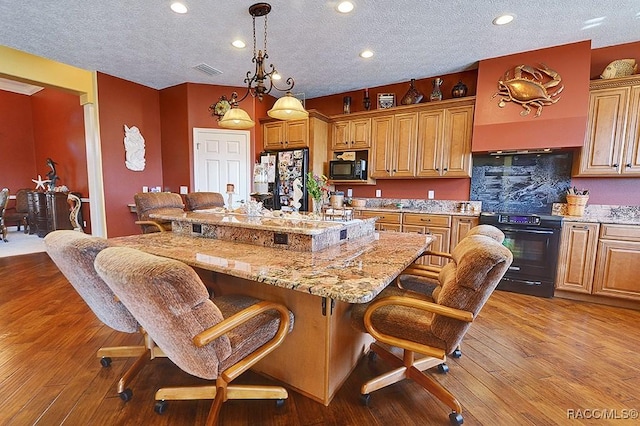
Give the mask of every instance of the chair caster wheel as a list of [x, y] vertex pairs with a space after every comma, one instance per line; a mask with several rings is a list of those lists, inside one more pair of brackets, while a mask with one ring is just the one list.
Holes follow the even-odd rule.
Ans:
[[454, 358], [460, 358], [462, 355], [462, 353], [460, 349], [456, 349], [452, 352], [451, 356]]
[[110, 366], [112, 361], [110, 357], [102, 357], [100, 360], [100, 364], [105, 368]]
[[126, 388], [123, 392], [119, 393], [119, 395], [122, 401], [127, 402], [131, 400], [133, 395], [132, 389]]
[[158, 414], [161, 415], [166, 411], [167, 407], [167, 402], [163, 400], [155, 403], [154, 407], [154, 411]]
[[449, 370], [449, 368], [447, 364], [443, 363], [438, 365], [438, 371], [443, 374], [446, 374]]
[[285, 402], [285, 399], [278, 399], [274, 402], [276, 402], [276, 408], [280, 408], [284, 406]]
[[361, 394], [360, 399], [361, 404], [365, 406], [369, 406], [371, 395], [369, 394]]
[[449, 416], [450, 424], [453, 426], [458, 426], [464, 423], [464, 422], [463, 418], [461, 414], [456, 412], [452, 412]]

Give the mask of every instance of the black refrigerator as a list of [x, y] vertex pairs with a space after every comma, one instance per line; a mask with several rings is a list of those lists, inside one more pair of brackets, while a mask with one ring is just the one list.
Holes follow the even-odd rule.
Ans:
[[309, 151], [306, 147], [305, 149], [287, 150], [275, 152], [276, 158], [275, 183], [274, 192], [274, 208], [287, 211], [308, 211], [307, 192], [307, 177], [309, 157]]

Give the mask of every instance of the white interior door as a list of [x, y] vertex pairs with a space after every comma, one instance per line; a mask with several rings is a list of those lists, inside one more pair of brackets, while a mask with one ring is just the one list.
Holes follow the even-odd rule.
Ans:
[[227, 199], [226, 184], [234, 184], [233, 204], [236, 208], [241, 201], [248, 201], [252, 182], [249, 144], [250, 136], [249, 131], [237, 130], [194, 128], [194, 177], [195, 191], [220, 192]]

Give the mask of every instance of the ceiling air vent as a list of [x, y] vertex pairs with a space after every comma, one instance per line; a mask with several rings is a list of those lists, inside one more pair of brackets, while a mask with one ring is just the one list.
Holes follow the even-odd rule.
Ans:
[[203, 63], [202, 63], [193, 67], [193, 68], [202, 72], [208, 75], [213, 76], [222, 74], [223, 72], [207, 64]]

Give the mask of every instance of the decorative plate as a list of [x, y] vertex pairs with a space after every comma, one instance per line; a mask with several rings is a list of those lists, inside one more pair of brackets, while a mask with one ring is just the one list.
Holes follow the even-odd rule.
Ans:
[[218, 116], [218, 121], [231, 107], [230, 103], [227, 99], [226, 96], [223, 95], [217, 103], [209, 107], [209, 108], [212, 113], [212, 115]]

